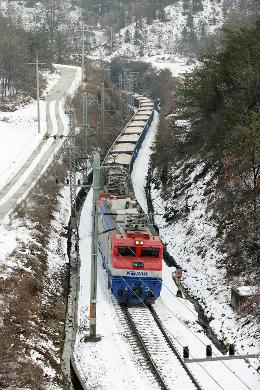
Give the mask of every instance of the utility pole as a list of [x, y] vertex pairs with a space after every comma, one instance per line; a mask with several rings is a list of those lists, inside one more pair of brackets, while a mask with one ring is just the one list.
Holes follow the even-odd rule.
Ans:
[[86, 92], [84, 92], [82, 98], [82, 107], [83, 125], [83, 130], [85, 134], [85, 155], [87, 155], [88, 143], [88, 97]]
[[82, 55], [81, 53], [82, 59], [82, 63], [81, 68], [82, 66], [81, 84], [83, 85], [84, 79], [85, 61], [85, 32], [87, 32], [86, 28], [85, 30], [85, 25], [83, 20], [83, 28], [79, 30], [76, 31], [82, 32]]
[[131, 84], [131, 101], [132, 111], [134, 111], [134, 99], [133, 94], [135, 87], [137, 84], [137, 78], [139, 74], [139, 72], [131, 72], [131, 79], [132, 77]]
[[100, 157], [97, 153], [94, 155], [93, 174], [93, 205], [92, 228], [92, 247], [91, 270], [91, 283], [90, 306], [90, 330], [89, 334], [85, 339], [85, 341], [89, 341], [96, 342], [101, 340], [101, 336], [96, 334], [96, 326], [97, 322], [96, 315], [97, 291], [97, 255], [98, 249], [97, 245], [98, 231], [98, 202], [100, 190]]
[[128, 84], [129, 86], [128, 80], [129, 82], [128, 77], [128, 71], [129, 73], [130, 69], [124, 69], [123, 78], [124, 91], [126, 95], [126, 118], [128, 118], [128, 109], [129, 111], [128, 105], [129, 101], [128, 90], [129, 89]]
[[133, 108], [133, 101], [132, 96], [133, 92], [134, 80], [134, 75], [131, 71], [131, 69], [124, 69], [124, 83], [123, 81], [124, 86], [124, 90], [126, 94], [126, 111], [127, 117], [129, 117]]
[[133, 112], [134, 108], [134, 100], [133, 96], [134, 82], [134, 75], [131, 71], [130, 76], [129, 83], [130, 91], [129, 89], [130, 97], [130, 115]]
[[100, 95], [101, 97], [101, 154], [103, 154], [104, 150], [104, 135], [105, 117], [105, 87], [104, 83], [101, 83]]
[[110, 30], [110, 49], [112, 55], [113, 49], [113, 27], [111, 27]]
[[84, 30], [84, 26], [83, 24], [82, 39], [82, 75], [81, 84], [83, 85], [84, 80], [84, 76], [85, 62], [85, 37]]
[[86, 160], [86, 169], [84, 172], [83, 176], [83, 180], [84, 184], [87, 180], [88, 168], [87, 160], [88, 156], [88, 96], [86, 92], [84, 92], [82, 98], [82, 112], [83, 126], [82, 124], [83, 131], [85, 135], [85, 153], [84, 153]]
[[147, 47], [148, 39], [148, 32], [149, 31], [145, 30], [144, 35], [144, 43], [145, 47]]
[[75, 142], [75, 112], [72, 108], [66, 112], [69, 116], [69, 135], [70, 145], [69, 149], [70, 157], [70, 175], [69, 179], [70, 185], [70, 192], [71, 214], [71, 231], [78, 239], [78, 226], [77, 213], [76, 194], [77, 196], [76, 189], [77, 185], [76, 180], [76, 165]]
[[103, 59], [101, 47], [100, 45], [99, 50], [99, 61], [100, 65], [102, 65]]
[[122, 118], [124, 113], [123, 112], [123, 104], [122, 97], [123, 83], [123, 79], [122, 74], [119, 74], [119, 109], [121, 118]]
[[170, 54], [174, 54], [174, 33], [172, 30], [170, 38]]
[[131, 109], [131, 94], [130, 96], [131, 92], [131, 73], [128, 73], [127, 76], [127, 109], [128, 117], [130, 117]]
[[40, 101], [39, 103], [40, 98], [40, 94], [39, 79], [39, 66], [38, 51], [36, 51], [36, 76], [37, 94], [37, 107], [38, 125], [38, 133], [39, 135], [41, 130], [40, 123]]
[[123, 69], [123, 80], [124, 90], [126, 93], [127, 89], [127, 76], [129, 69]]
[[39, 76], [39, 66], [40, 64], [42, 65], [47, 63], [40, 63], [39, 64], [38, 54], [38, 50], [36, 50], [36, 61], [33, 63], [26, 63], [29, 65], [35, 65], [36, 67], [36, 80], [37, 98], [37, 115], [38, 129], [38, 133], [39, 135], [41, 131], [40, 120], [40, 93]]
[[[85, 62], [85, 33], [89, 32], [93, 32], [93, 30], [97, 29], [96, 26], [87, 26], [87, 28], [85, 28], [85, 24], [83, 20], [83, 25], [82, 29], [77, 30], [77, 31], [82, 32], [82, 51], [81, 55], [82, 59], [82, 73], [81, 84], [83, 85], [84, 80]], [[100, 49], [101, 51], [101, 48]]]

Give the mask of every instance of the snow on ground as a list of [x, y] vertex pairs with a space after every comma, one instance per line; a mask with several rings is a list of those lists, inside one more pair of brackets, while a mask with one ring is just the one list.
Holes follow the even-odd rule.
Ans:
[[[70, 196], [68, 187], [63, 187], [59, 193], [57, 211], [54, 213], [51, 225], [51, 232], [48, 245], [46, 248], [47, 258], [47, 269], [44, 278], [45, 283], [44, 292], [48, 291], [48, 294], [52, 293], [58, 299], [63, 299], [63, 290], [62, 281], [60, 277], [64, 273], [68, 266], [69, 260], [67, 254], [67, 236], [61, 234], [62, 232], [67, 233], [64, 229], [68, 224], [70, 217]], [[57, 372], [49, 363], [42, 354], [35, 350], [35, 346], [37, 345], [38, 350], [47, 351], [51, 354], [53, 360], [55, 360], [57, 365], [60, 365], [59, 352], [59, 347], [47, 338], [43, 330], [37, 338], [31, 340], [31, 349], [30, 353], [33, 361], [40, 366], [43, 371], [46, 378], [54, 383], [57, 378]], [[62, 390], [62, 388], [56, 384], [49, 384], [46, 388], [49, 390]], [[46, 294], [41, 303], [47, 305], [51, 304], [48, 302], [49, 296]]]
[[[39, 142], [39, 139], [37, 127], [37, 112], [36, 101], [21, 108], [14, 112], [0, 112], [0, 119], [1, 123], [0, 136], [1, 141], [0, 146], [0, 187], [3, 187], [16, 172], [35, 148]], [[44, 104], [42, 101], [41, 106]]]
[[[190, 61], [188, 57], [181, 55], [183, 48], [183, 43], [179, 42], [185, 27], [189, 32], [188, 12], [183, 12], [183, 1], [177, 1], [173, 4], [165, 7], [166, 21], [155, 20], [150, 24], [147, 23], [146, 18], [143, 18], [138, 33], [141, 37], [138, 43], [135, 39], [136, 23], [132, 23], [122, 29], [119, 34], [115, 34], [114, 48], [112, 54], [107, 48], [109, 45], [105, 33], [95, 33], [95, 48], [99, 44], [98, 49], [92, 50], [90, 57], [95, 59], [102, 58], [110, 62], [113, 58], [120, 57], [124, 57], [131, 60], [148, 62], [158, 69], [162, 69], [169, 68], [172, 72], [173, 76], [177, 76], [192, 70], [194, 66]], [[203, 10], [192, 13], [194, 30], [199, 39], [203, 36], [209, 35], [221, 27], [225, 19], [222, 8], [223, 0], [213, 2], [210, 0], [202, 0]], [[229, 6], [231, 13], [237, 6], [237, 0], [235, 0]], [[129, 31], [129, 36], [130, 42], [125, 42], [126, 32]]]
[[[40, 142], [47, 130], [46, 119], [46, 102], [40, 99], [41, 125], [41, 134], [38, 134], [37, 109], [37, 102], [34, 101], [22, 107], [19, 107], [15, 112], [0, 112], [0, 120], [1, 124], [0, 133], [0, 189], [13, 177]], [[44, 96], [51, 91], [51, 90], [60, 78], [59, 73], [51, 73], [43, 72], [47, 80], [47, 87], [43, 95]]]
[[[183, 299], [176, 298], [175, 294], [177, 290], [172, 279], [172, 275], [173, 269], [164, 264], [163, 275], [163, 287], [160, 300], [156, 302], [155, 307], [158, 313], [162, 313], [165, 326], [176, 339], [176, 329], [178, 329], [177, 334], [176, 348], [182, 353], [182, 347], [186, 345], [190, 346], [190, 350], [193, 357], [201, 357], [205, 356], [205, 349], [206, 345], [211, 343], [204, 334], [197, 322], [197, 314], [190, 302]], [[211, 323], [214, 330], [218, 331], [218, 324], [222, 328], [233, 329], [233, 335], [237, 334], [242, 338], [244, 332], [243, 344], [251, 345], [251, 349], [242, 350], [237, 346], [241, 353], [254, 353], [259, 352], [259, 347], [255, 346], [254, 334], [254, 330], [249, 328], [249, 332], [245, 332], [241, 321], [237, 325], [237, 319], [235, 314], [229, 305], [229, 300], [216, 304], [216, 297], [211, 294], [211, 290], [207, 290], [206, 284], [211, 282], [219, 272], [208, 259], [202, 260], [201, 258], [197, 261], [202, 265], [199, 280], [197, 287], [203, 292], [207, 307], [212, 305], [212, 311], [217, 319]], [[236, 388], [242, 389], [249, 388], [253, 388], [257, 389], [260, 384], [260, 375], [252, 368], [248, 369], [244, 361], [237, 361], [230, 363], [206, 363], [194, 369], [194, 373], [199, 375], [200, 381], [208, 389], [219, 388], [214, 381], [210, 380], [210, 374], [223, 385], [225, 389]], [[132, 178], [136, 196], [145, 211], [147, 211], [147, 206], [144, 189], [146, 184], [146, 177], [148, 170], [149, 159], [151, 152], [151, 148], [158, 126], [158, 114], [156, 114], [152, 125], [143, 145], [133, 169]], [[175, 248], [177, 237], [181, 241], [180, 232], [180, 225], [173, 230], [170, 226], [167, 232], [167, 236], [164, 232], [164, 228], [160, 227], [160, 233], [164, 241], [168, 244], [166, 248]], [[164, 203], [153, 188], [152, 198], [154, 198], [155, 213], [158, 213], [156, 220], [159, 226], [165, 225], [162, 215], [164, 211], [162, 206]], [[223, 272], [220, 271], [219, 279], [216, 281], [219, 286], [219, 291], [228, 290], [225, 283]], [[207, 237], [214, 237], [214, 229], [207, 224], [208, 232], [204, 231], [203, 237], [197, 237], [200, 242]], [[187, 277], [193, 284], [193, 277], [198, 278], [194, 273], [194, 269], [188, 269]], [[192, 242], [188, 249], [186, 247], [185, 260], [193, 250], [193, 244]], [[197, 195], [192, 188], [191, 191], [199, 204]], [[217, 355], [221, 355], [215, 347], [212, 352]], [[203, 203], [201, 203], [202, 215], [205, 211]], [[182, 231], [186, 230], [188, 226], [182, 225]], [[198, 215], [196, 210], [194, 217], [197, 221]], [[257, 368], [257, 359], [252, 362]], [[211, 250], [208, 257], [213, 258]], [[226, 376], [222, 374], [224, 369], [226, 370]], [[216, 261], [216, 254], [213, 249], [214, 257]], [[203, 370], [208, 370], [209, 374], [205, 371], [203, 376]], [[218, 376], [215, 375], [216, 371], [220, 373]], [[187, 269], [185, 261], [183, 265]], [[230, 342], [235, 341], [231, 337]], [[247, 387], [242, 383], [247, 383]], [[180, 243], [185, 246], [183, 241]], [[232, 375], [233, 370], [236, 374]], [[205, 279], [205, 273], [208, 275]], [[202, 186], [200, 182], [198, 186]], [[195, 176], [196, 172], [192, 174]]]
[[72, 98], [79, 87], [81, 82], [82, 68], [77, 66], [68, 65], [60, 64], [53, 64], [54, 67], [59, 68], [73, 68], [77, 70], [76, 75], [68, 91], [67, 90], [67, 95], [71, 97]]
[[[37, 115], [37, 105], [35, 101], [23, 107], [19, 108], [14, 112], [0, 112], [0, 121], [2, 121], [0, 132], [0, 189], [13, 177], [40, 142], [44, 136], [47, 130], [46, 117], [46, 101], [40, 101], [41, 123], [41, 134], [38, 134]], [[43, 94], [44, 98], [48, 94], [60, 79], [59, 69], [56, 73], [50, 73], [44, 72], [47, 77], [47, 87]], [[73, 67], [77, 70], [76, 76], [69, 89], [67, 95], [72, 96], [80, 84], [81, 76], [81, 69], [77, 67]], [[57, 134], [57, 123], [55, 113], [55, 101], [50, 102], [50, 114], [53, 125], [53, 133]], [[64, 111], [64, 98], [59, 105], [59, 112], [64, 125], [68, 125], [68, 118]], [[38, 161], [53, 140], [47, 140], [45, 147], [35, 160], [33, 165], [36, 165]], [[66, 65], [53, 65], [57, 68], [66, 67]], [[34, 169], [32, 165], [31, 170]]]
[[60, 281], [55, 278], [52, 278], [52, 275], [59, 273], [64, 266], [65, 263], [68, 263], [67, 248], [67, 240], [65, 227], [67, 227], [69, 223], [70, 215], [70, 194], [69, 187], [65, 187], [60, 191], [59, 200], [59, 206], [54, 214], [54, 218], [52, 222], [52, 232], [50, 236], [49, 244], [47, 249], [48, 251], [48, 266], [47, 277], [52, 285], [52, 289], [57, 291], [62, 290], [60, 285]]
[[[161, 191], [152, 186], [152, 194], [153, 202], [156, 214], [163, 214], [156, 216], [155, 220], [160, 228], [160, 233], [163, 240], [167, 245], [167, 249], [177, 262], [181, 266], [187, 271], [184, 275], [184, 284], [188, 289], [190, 294], [197, 299], [205, 311], [205, 313], [210, 320], [210, 325], [214, 331], [222, 341], [230, 343], [235, 343], [237, 350], [241, 353], [254, 353], [259, 351], [259, 339], [257, 339], [258, 327], [249, 316], [245, 318], [239, 316], [230, 306], [230, 300], [231, 288], [228, 286], [225, 278], [226, 274], [225, 269], [220, 265], [223, 259], [223, 255], [217, 252], [214, 246], [216, 239], [216, 229], [207, 211], [207, 200], [204, 194], [205, 186], [212, 174], [212, 172], [195, 183], [191, 180], [202, 171], [203, 167], [199, 164], [191, 175], [189, 179], [192, 184], [186, 193], [187, 201], [187, 206], [189, 210], [185, 222], [183, 219], [178, 220], [171, 224], [166, 223], [162, 216], [166, 211], [166, 209], [173, 206], [173, 200], [166, 202], [161, 198]], [[182, 199], [173, 207], [182, 208], [186, 199]], [[179, 171], [175, 171], [175, 176]], [[176, 186], [177, 182], [173, 184]]]
[[[46, 113], [46, 102], [41, 100], [41, 114], [42, 133], [39, 135], [37, 131], [37, 113], [36, 102], [31, 103], [21, 108], [14, 112], [0, 113], [0, 120], [4, 123], [0, 130], [0, 189], [18, 172], [22, 165], [38, 145], [46, 131], [46, 119], [43, 117]], [[25, 236], [26, 232], [17, 232], [11, 229], [11, 226], [5, 226], [0, 225], [1, 238], [0, 245], [0, 264], [4, 264], [8, 256], [15, 248], [18, 244], [20, 233]], [[8, 193], [8, 196], [11, 196], [15, 189], [19, 187], [37, 164], [44, 152], [54, 140], [49, 138], [46, 142], [42, 150], [15, 185], [16, 187], [11, 189]], [[46, 96], [56, 84], [60, 78], [59, 72], [47, 74], [47, 87], [43, 95]], [[75, 78], [68, 92], [71, 96], [76, 90], [81, 82], [81, 68], [76, 67], [77, 71]], [[59, 105], [59, 112], [67, 133], [68, 131], [68, 118], [64, 111], [64, 98]], [[53, 132], [57, 133], [57, 123], [55, 115], [54, 106], [55, 101], [50, 103], [50, 114], [53, 124]], [[39, 174], [43, 174], [50, 162], [49, 160], [47, 165], [39, 170]], [[57, 143], [56, 152], [60, 146], [60, 143]], [[56, 69], [61, 65], [55, 65]], [[12, 264], [8, 264], [11, 270]], [[2, 198], [0, 202], [5, 201]], [[37, 181], [37, 176], [34, 180]]]
[[[197, 314], [193, 306], [189, 301], [176, 297], [177, 290], [172, 279], [172, 273], [173, 269], [164, 264], [163, 271], [163, 286], [160, 299], [155, 303], [155, 308], [169, 333], [174, 344], [179, 353], [182, 354], [184, 346], [189, 346], [190, 352], [190, 358], [200, 358], [205, 356], [206, 345], [212, 344], [205, 334], [198, 322]], [[199, 363], [190, 363], [189, 367], [204, 389], [210, 390], [222, 388], [226, 390], [233, 389], [258, 389], [260, 384], [260, 378], [258, 373], [243, 360], [235, 360], [231, 362], [227, 361]], [[222, 355], [213, 345], [213, 356], [220, 356]]]
[[[0, 134], [0, 190], [20, 168], [21, 166], [36, 147], [44, 134], [38, 135], [37, 124], [37, 113], [36, 100], [35, 102], [30, 103], [14, 112], [0, 112], [0, 119], [1, 123]], [[18, 245], [19, 237], [24, 236], [25, 232], [18, 232], [7, 227], [0, 225], [1, 238], [0, 245], [0, 264], [6, 262], [7, 255]], [[44, 75], [47, 80], [47, 91], [51, 90], [60, 78], [59, 74], [46, 72]], [[46, 103], [41, 100], [41, 121], [42, 129], [46, 128], [46, 121], [44, 117]], [[12, 264], [9, 264], [11, 269]]]
[[173, 77], [177, 77], [185, 74], [186, 73], [191, 72], [194, 68], [196, 63], [195, 61], [191, 62], [188, 58], [177, 55], [173, 56], [171, 55], [169, 56], [160, 56], [146, 57], [144, 60], [149, 63], [155, 68], [159, 70], [167, 69], [171, 71]]
[[[90, 193], [84, 205], [81, 217], [80, 229], [81, 287], [79, 301], [79, 328], [75, 348], [75, 355], [77, 366], [89, 388], [110, 389], [155, 389], [157, 385], [148, 382], [149, 375], [147, 371], [143, 371], [138, 362], [138, 358], [131, 348], [131, 343], [127, 342], [127, 332], [120, 319], [120, 312], [107, 287], [107, 277], [99, 259], [98, 268], [97, 311], [97, 333], [103, 337], [99, 343], [90, 343], [83, 340], [89, 330], [89, 310], [91, 247], [91, 231], [92, 193]], [[188, 300], [176, 298], [176, 287], [172, 279], [172, 269], [164, 264], [163, 271], [163, 286], [161, 296], [154, 306], [170, 335], [176, 347], [182, 355], [182, 347], [188, 345], [190, 349], [191, 357], [205, 357], [205, 345], [212, 344], [197, 321], [198, 316], [193, 306]], [[191, 369], [203, 387], [208, 390], [217, 390], [222, 389], [227, 390], [235, 388], [241, 390], [249, 389], [254, 390], [259, 388], [259, 375], [242, 360], [230, 362], [193, 363]], [[155, 117], [148, 133], [144, 141], [133, 169], [132, 178], [137, 198], [144, 209], [147, 210], [146, 199], [144, 190], [151, 152], [151, 147], [154, 141], [159, 121], [159, 115], [155, 112]], [[218, 356], [222, 354], [213, 346], [213, 354]]]
[[[163, 240], [167, 245], [168, 251], [174, 258], [187, 272], [184, 277], [184, 284], [188, 289], [190, 294], [197, 299], [205, 311], [205, 313], [210, 320], [210, 326], [222, 341], [236, 344], [236, 349], [241, 353], [254, 353], [259, 352], [259, 339], [257, 339], [258, 328], [250, 316], [244, 318], [235, 313], [230, 306], [230, 286], [228, 286], [225, 277], [225, 269], [220, 266], [223, 256], [214, 247], [216, 228], [208, 219], [207, 208], [207, 202], [203, 194], [206, 184], [212, 172], [189, 188], [187, 195], [189, 212], [185, 221], [182, 219], [177, 221], [172, 224], [167, 224], [161, 215], [157, 215], [155, 219], [160, 229], [160, 234]], [[172, 207], [173, 201], [164, 202], [161, 197], [161, 191], [152, 187], [152, 194], [153, 202], [156, 214], [164, 214], [167, 206]], [[204, 167], [198, 166], [193, 173], [193, 177], [200, 172]]]
[[[259, 353], [259, 346], [255, 345], [254, 333], [256, 329], [243, 325], [243, 321], [239, 321], [229, 304], [229, 290], [225, 283], [223, 271], [216, 268], [217, 261], [215, 249], [207, 246], [208, 252], [208, 257], [204, 259], [198, 257], [196, 265], [200, 264], [199, 276], [193, 266], [189, 267], [185, 260], [193, 255], [194, 241], [187, 247], [187, 236], [183, 233], [187, 232], [187, 224], [180, 223], [175, 227], [171, 226], [167, 227], [162, 215], [166, 212], [163, 207], [164, 203], [157, 191], [153, 188], [152, 196], [156, 214], [155, 218], [160, 230], [160, 234], [169, 251], [178, 262], [179, 256], [175, 254], [180, 248], [180, 244], [184, 251], [182, 266], [188, 271], [186, 275], [186, 286], [194, 285], [194, 278], [197, 282], [195, 291], [201, 291], [204, 299], [207, 314], [211, 310], [215, 318], [210, 324], [221, 338], [225, 335], [229, 342], [234, 342], [234, 336], [245, 345], [245, 349], [241, 349], [241, 344], [236, 346], [240, 353]], [[164, 265], [163, 274], [164, 286], [162, 290], [161, 299], [157, 301], [155, 307], [160, 312], [164, 313], [164, 323], [167, 329], [176, 336], [175, 329], [179, 329], [180, 338], [176, 344], [176, 348], [182, 353], [182, 346], [189, 345], [193, 357], [205, 357], [205, 346], [212, 343], [203, 334], [201, 327], [197, 323], [197, 314], [194, 308], [188, 301], [176, 298], [176, 287], [172, 280], [172, 268]], [[152, 125], [143, 145], [133, 169], [132, 178], [136, 197], [146, 212], [147, 206], [144, 189], [146, 184], [146, 178], [151, 151], [151, 147], [158, 127], [158, 114], [156, 114]], [[253, 369], [248, 369], [243, 361], [224, 364], [241, 377], [241, 381], [233, 375], [221, 378], [223, 374], [223, 363], [210, 363], [210, 370], [211, 375], [218, 371], [221, 373], [218, 380], [223, 383], [225, 389], [229, 389], [231, 384], [236, 388], [246, 389], [244, 382], [251, 388], [258, 388], [260, 381], [260, 375]], [[196, 200], [199, 210], [195, 209], [193, 217], [195, 224], [203, 224], [201, 236], [196, 237], [196, 245], [202, 244], [209, 238], [214, 238], [215, 228], [200, 220], [206, 213], [205, 207], [192, 187], [191, 192]], [[217, 290], [224, 299], [217, 302], [216, 297], [208, 287], [217, 284]], [[257, 367], [257, 359], [250, 361]], [[193, 373], [197, 373], [202, 369], [197, 367]], [[208, 370], [208, 363], [201, 365]], [[197, 184], [197, 191], [201, 186], [201, 182]], [[193, 172], [193, 177], [200, 171], [200, 167], [197, 172]], [[221, 355], [215, 348], [214, 353]], [[209, 388], [215, 388], [212, 382]], [[195, 339], [202, 339], [199, 343]], [[193, 199], [188, 199], [191, 204]], [[193, 335], [193, 330], [198, 333]], [[165, 322], [169, 322], [169, 328]], [[210, 376], [205, 372], [206, 377]], [[176, 241], [178, 246], [176, 251]], [[207, 181], [208, 177], [203, 179]], [[229, 369], [225, 370], [230, 373]]]
[[[19, 19], [19, 22], [22, 22], [24, 28], [28, 30], [38, 28], [42, 28], [46, 23], [46, 10], [42, 4], [45, 1], [37, 2], [33, 5], [30, 5], [28, 1], [26, 2], [22, 0], [0, 0], [0, 12], [7, 16], [11, 14], [13, 17]], [[64, 19], [59, 21], [59, 28], [67, 31], [68, 27], [68, 20], [72, 25], [79, 20], [81, 14], [80, 10], [76, 9], [70, 5], [64, 4], [64, 10], [66, 11], [66, 15], [63, 15]]]
[[28, 233], [25, 229], [15, 225], [5, 226], [0, 224], [0, 260], [1, 278], [6, 278], [12, 269], [17, 268], [21, 266], [21, 261], [17, 258], [9, 258], [9, 254], [18, 246], [20, 241], [29, 240], [30, 238]]
[[60, 69], [61, 65], [55, 64], [53, 64], [54, 70], [53, 72], [46, 71], [42, 71], [41, 73], [43, 78], [46, 79], [47, 83], [47, 84], [43, 92], [42, 93], [42, 98], [45, 98], [51, 91], [60, 79], [61, 75]]

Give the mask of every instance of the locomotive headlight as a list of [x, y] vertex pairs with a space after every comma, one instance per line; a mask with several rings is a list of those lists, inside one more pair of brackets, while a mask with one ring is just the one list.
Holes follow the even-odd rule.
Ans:
[[145, 242], [141, 241], [136, 240], [135, 243], [136, 245], [140, 245], [138, 244], [143, 245], [144, 243]]

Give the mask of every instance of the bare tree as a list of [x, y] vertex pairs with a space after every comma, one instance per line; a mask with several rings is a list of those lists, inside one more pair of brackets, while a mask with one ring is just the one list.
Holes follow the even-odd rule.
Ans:
[[41, 9], [43, 13], [44, 17], [44, 22], [49, 34], [50, 45], [51, 55], [51, 59], [53, 59], [55, 55], [55, 40], [59, 32], [60, 31], [65, 29], [65, 23], [68, 18], [69, 4], [69, 0], [44, 0], [42, 2]]
[[26, 35], [23, 29], [14, 19], [13, 15], [6, 17], [0, 15], [0, 70], [1, 96], [6, 97], [17, 94], [21, 90], [25, 91], [31, 84], [30, 77], [26, 69], [25, 64], [28, 60], [28, 51], [25, 37]]

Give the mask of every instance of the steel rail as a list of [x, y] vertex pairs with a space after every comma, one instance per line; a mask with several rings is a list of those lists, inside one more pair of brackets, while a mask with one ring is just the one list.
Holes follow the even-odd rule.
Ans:
[[119, 305], [121, 306], [123, 312], [127, 318], [129, 324], [131, 328], [138, 340], [145, 354], [147, 359], [152, 367], [153, 371], [153, 373], [158, 383], [161, 387], [161, 389], [166, 390], [170, 390], [170, 389], [165, 383], [160, 373], [158, 368], [155, 363], [139, 332], [133, 320], [131, 315], [128, 310], [126, 305], [124, 304]]
[[187, 366], [176, 349], [167, 333], [166, 329], [165, 329], [160, 320], [156, 312], [152, 306], [148, 306], [149, 309], [157, 325], [164, 337], [168, 345], [175, 355], [186, 372], [189, 377], [196, 388], [198, 390], [203, 390], [203, 389], [196, 379]]

